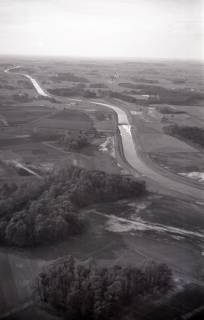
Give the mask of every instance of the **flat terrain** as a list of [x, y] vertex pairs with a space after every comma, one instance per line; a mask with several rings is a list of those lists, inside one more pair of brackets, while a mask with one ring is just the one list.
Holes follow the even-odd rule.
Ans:
[[[71, 254], [85, 261], [94, 258], [101, 265], [108, 265], [118, 263], [124, 265], [131, 265], [141, 266], [152, 260], [166, 263], [173, 269], [175, 277], [179, 284], [193, 281], [195, 283], [202, 283], [204, 278], [204, 273], [203, 238], [197, 237], [196, 232], [203, 232], [200, 227], [203, 223], [202, 207], [193, 208], [190, 204], [187, 208], [187, 204], [177, 201], [175, 208], [167, 207], [174, 199], [166, 199], [151, 197], [147, 199], [142, 199], [136, 203], [119, 202], [114, 207], [110, 205], [98, 205], [94, 207], [87, 208], [84, 213], [89, 220], [89, 226], [85, 234], [79, 237], [71, 238], [67, 241], [57, 245], [42, 247], [31, 251], [5, 250], [1, 250], [1, 266], [0, 273], [5, 275], [1, 282], [1, 299], [5, 309], [9, 309], [9, 303], [7, 297], [12, 297], [12, 304], [17, 306], [20, 302], [24, 302], [30, 296], [35, 277], [40, 270], [49, 263], [58, 258]], [[163, 227], [166, 226], [166, 230], [158, 230], [158, 221]], [[145, 223], [152, 227], [149, 231]], [[192, 219], [194, 214], [197, 219]], [[192, 229], [190, 224], [193, 220]], [[173, 225], [176, 229], [171, 230]], [[123, 217], [128, 220], [120, 219]], [[191, 234], [190, 230], [195, 232]]]
[[[121, 103], [130, 111], [133, 124], [137, 129], [142, 149], [146, 156], [160, 166], [169, 170], [177, 174], [186, 173], [187, 179], [192, 180], [190, 172], [203, 173], [203, 151], [194, 146], [170, 136], [164, 134], [164, 128], [171, 125], [203, 127], [204, 114], [203, 105], [203, 65], [196, 63], [170, 63], [116, 62], [98, 62], [92, 61], [84, 63], [83, 61], [59, 61], [54, 66], [48, 62], [44, 65], [44, 72], [39, 72], [41, 61], [35, 63], [35, 66], [30, 70], [32, 75], [37, 77], [45, 88], [64, 99], [64, 97], [111, 98], [118, 98]], [[203, 181], [198, 179], [193, 181], [202, 185]], [[94, 124], [100, 129], [103, 122]], [[182, 158], [187, 159], [182, 166]]]
[[[141, 156], [151, 167], [162, 171], [164, 175], [173, 174], [185, 183], [203, 189], [203, 180], [190, 173], [195, 172], [202, 174], [204, 170], [203, 150], [196, 145], [169, 135], [165, 131], [166, 126], [175, 125], [203, 128], [204, 114], [203, 103], [204, 99], [202, 65], [194, 63], [150, 63], [94, 61], [86, 62], [82, 61], [7, 59], [1, 60], [0, 69], [0, 183], [11, 181], [18, 183], [39, 179], [35, 174], [18, 170], [17, 164], [22, 165], [43, 178], [50, 171], [64, 163], [74, 164], [92, 170], [99, 169], [111, 173], [128, 174], [130, 169], [121, 154], [119, 145], [116, 114], [105, 106], [97, 106], [90, 103], [91, 99], [109, 102], [124, 109], [130, 118], [132, 130], [137, 133]], [[150, 260], [165, 262], [173, 269], [175, 277], [179, 283], [191, 281], [202, 283], [204, 279], [204, 226], [203, 203], [193, 202], [186, 198], [180, 200], [178, 191], [178, 197], [159, 195], [154, 191], [143, 199], [119, 202], [115, 204], [100, 204], [82, 211], [89, 221], [88, 230], [84, 235], [56, 245], [24, 251], [4, 248], [0, 250], [0, 269], [1, 283], [0, 298], [3, 302], [0, 310], [5, 311], [26, 301], [31, 294], [32, 284], [37, 273], [47, 264], [57, 258], [70, 254], [85, 260], [94, 258], [101, 264], [112, 264], [117, 263], [138, 265], [142, 266]], [[88, 131], [94, 134], [90, 145], [77, 151], [69, 151], [58, 141], [61, 135], [80, 130]], [[21, 64], [21, 71], [37, 79], [44, 89], [53, 94], [54, 98], [39, 97], [30, 82], [19, 75], [4, 72], [5, 68]], [[12, 295], [12, 307], [9, 299]]]
[[[0, 177], [3, 181], [12, 180], [16, 181], [30, 179], [30, 174], [23, 175], [15, 170], [15, 161], [35, 171], [41, 175], [44, 175], [62, 162], [66, 161], [71, 164], [75, 164], [92, 169], [102, 168], [103, 170], [116, 173], [120, 171], [116, 163], [114, 163], [109, 151], [100, 147], [110, 135], [114, 135], [115, 120], [110, 112], [90, 110], [84, 110], [83, 105], [76, 109], [76, 102], [60, 101], [58, 103], [38, 97], [38, 96], [28, 80], [24, 79], [17, 75], [17, 76], [4, 72], [5, 66], [1, 66], [0, 83], [3, 83], [0, 89], [0, 95], [2, 98], [0, 104], [0, 130], [1, 134], [0, 141]], [[79, 152], [67, 152], [58, 142], [60, 136], [70, 132], [81, 131], [100, 131], [99, 137], [93, 141], [92, 146]], [[10, 95], [11, 90], [15, 91], [15, 97]], [[4, 89], [11, 85], [13, 89]], [[22, 98], [26, 94], [26, 99]], [[20, 100], [16, 99], [17, 95]]]

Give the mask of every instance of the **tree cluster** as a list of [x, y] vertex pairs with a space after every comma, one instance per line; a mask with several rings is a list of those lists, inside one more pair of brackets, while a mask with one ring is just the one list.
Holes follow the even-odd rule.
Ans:
[[84, 77], [78, 76], [73, 73], [67, 72], [61, 72], [56, 75], [51, 77], [50, 78], [50, 79], [56, 82], [67, 81], [73, 82], [77, 82], [86, 83], [90, 81]]
[[186, 112], [184, 111], [176, 110], [168, 106], [163, 106], [159, 108], [158, 107], [159, 112], [163, 114], [168, 114], [166, 115], [171, 114], [169, 115], [174, 114], [186, 114]]
[[77, 85], [70, 87], [62, 87], [53, 89], [51, 88], [47, 90], [52, 94], [57, 96], [68, 97], [81, 96], [87, 98], [97, 98], [97, 94], [96, 94], [95, 90], [93, 90], [85, 89], [81, 84], [77, 84]]
[[152, 97], [149, 101], [150, 102], [154, 102], [164, 104], [164, 103], [168, 104], [183, 105], [192, 105], [196, 103], [200, 100], [204, 100], [204, 95], [202, 92], [196, 91], [192, 91], [188, 89], [169, 89], [158, 85], [144, 84], [123, 83], [119, 83], [119, 86], [135, 90], [135, 94], [138, 94], [138, 90], [140, 90], [139, 94], [148, 94], [154, 96], [159, 96], [159, 100]]
[[88, 86], [91, 88], [108, 88], [108, 86], [104, 83], [93, 83]]
[[167, 134], [174, 136], [180, 139], [196, 145], [202, 148], [204, 148], [204, 130], [203, 128], [195, 127], [183, 126], [173, 125], [171, 126], [165, 127], [164, 129]]
[[11, 96], [14, 101], [21, 102], [29, 102], [31, 99], [31, 95], [30, 97], [28, 93], [21, 93], [21, 92], [18, 94], [14, 94]]
[[117, 265], [112, 267], [97, 267], [94, 263], [90, 264], [80, 262], [72, 257], [58, 261], [44, 272], [40, 274], [37, 280], [36, 285], [37, 292], [41, 302], [53, 308], [66, 319], [75, 320], [97, 320], [124, 319], [124, 314], [126, 313], [126, 309], [130, 311], [137, 301], [138, 298], [153, 294], [162, 294], [167, 292], [172, 286], [172, 276], [171, 271], [166, 265], [162, 264], [157, 265], [152, 263], [143, 269], [132, 267], [122, 267]]
[[151, 84], [155, 84], [159, 83], [159, 81], [155, 79], [153, 79], [139, 78], [134, 77], [131, 79], [135, 82], [137, 82], [142, 83], [140, 82]]
[[4, 185], [0, 190], [0, 242], [10, 245], [21, 246], [33, 246], [42, 243], [61, 240], [71, 235], [81, 233], [84, 227], [84, 221], [79, 213], [80, 208], [97, 202], [117, 200], [123, 198], [138, 196], [145, 192], [145, 184], [130, 177], [125, 177], [117, 175], [109, 175], [103, 172], [97, 171], [89, 171], [76, 167], [64, 167], [50, 174], [44, 181], [35, 183], [28, 185], [26, 184], [18, 186], [10, 185], [12, 186]]
[[66, 132], [61, 138], [60, 136], [59, 142], [66, 150], [71, 151], [77, 151], [81, 149], [90, 145], [91, 139], [91, 138], [87, 131], [81, 130], [75, 130], [73, 131], [66, 131]]

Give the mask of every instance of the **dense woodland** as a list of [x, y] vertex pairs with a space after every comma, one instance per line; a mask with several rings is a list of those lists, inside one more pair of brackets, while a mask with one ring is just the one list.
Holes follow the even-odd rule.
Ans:
[[145, 192], [145, 185], [142, 181], [138, 181], [131, 177], [116, 175], [111, 175], [98, 171], [89, 171], [76, 167], [64, 167], [54, 172], [43, 181], [18, 186], [14, 184], [4, 184], [0, 189], [0, 242], [4, 244], [18, 246], [34, 246], [43, 243], [64, 239], [71, 235], [81, 233], [85, 226], [85, 221], [80, 216], [79, 209], [83, 207], [97, 202], [112, 201], [129, 197], [137, 197], [141, 195]]
[[158, 98], [152, 98], [148, 101], [150, 102], [154, 102], [164, 104], [164, 103], [168, 104], [183, 105], [191, 105], [195, 104], [199, 101], [204, 99], [204, 94], [198, 91], [194, 91], [187, 89], [189, 88], [181, 89], [170, 89], [157, 85], [143, 84], [123, 83], [119, 83], [119, 86], [135, 90], [135, 94], [138, 94], [138, 90], [139, 90], [139, 94], [146, 94], [156, 96], [158, 96]]
[[174, 126], [169, 126], [164, 128], [165, 132], [166, 133], [173, 136], [185, 141], [196, 145], [202, 148], [204, 148], [204, 130], [203, 128], [195, 127], [184, 126], [172, 125]]
[[37, 300], [43, 308], [52, 313], [59, 315], [64, 319], [75, 320], [146, 320], [199, 319], [203, 319], [204, 313], [204, 290], [202, 285], [194, 284], [190, 283], [182, 287], [177, 287], [174, 282], [171, 270], [164, 264], [149, 263], [145, 267], [141, 268], [130, 266], [120, 266], [98, 267], [95, 261], [87, 262], [78, 261], [71, 256], [58, 260], [39, 275], [37, 279], [35, 288], [37, 295]]
[[[146, 297], [149, 301], [152, 294], [158, 298], [172, 288], [173, 284], [171, 271], [165, 264], [151, 264], [142, 269], [134, 267], [122, 267], [117, 265], [112, 267], [99, 267], [94, 263], [85, 263], [77, 261], [72, 256], [68, 258], [58, 261], [47, 270], [39, 275], [36, 284], [37, 292], [41, 302], [51, 307], [65, 319], [74, 320], [100, 320], [129, 319], [137, 306], [139, 306]], [[128, 313], [128, 318], [125, 317]]]

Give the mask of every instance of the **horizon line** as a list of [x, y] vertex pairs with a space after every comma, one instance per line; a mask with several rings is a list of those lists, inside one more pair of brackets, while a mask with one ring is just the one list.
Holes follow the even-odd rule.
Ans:
[[173, 58], [167, 57], [169, 58], [161, 57], [134, 57], [128, 56], [130, 57], [120, 56], [122, 57], [114, 56], [106, 56], [102, 57], [96, 56], [81, 56], [65, 55], [61, 55], [37, 54], [33, 54], [13, 53], [7, 53], [9, 54], [4, 53], [0, 53], [0, 57], [6, 58], [7, 57], [11, 57], [32, 58], [41, 58], [58, 59], [85, 60], [108, 60], [113, 61], [111, 60], [126, 61], [130, 61], [135, 62], [139, 60], [147, 61], [151, 61], [176, 62], [191, 62], [204, 63], [204, 56], [203, 59], [195, 58], [179, 58], [177, 57]]

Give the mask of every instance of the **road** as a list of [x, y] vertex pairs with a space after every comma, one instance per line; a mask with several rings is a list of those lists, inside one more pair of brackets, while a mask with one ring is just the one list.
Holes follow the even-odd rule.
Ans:
[[[140, 157], [138, 145], [135, 143], [132, 132], [131, 125], [129, 120], [129, 116], [125, 110], [119, 107], [114, 105], [101, 102], [93, 101], [89, 101], [90, 103], [95, 105], [102, 106], [112, 109], [117, 115], [118, 121], [118, 127], [120, 134], [122, 143], [123, 151], [125, 159], [130, 166], [143, 176], [148, 178], [151, 181], [155, 182], [165, 190], [172, 191], [174, 195], [176, 194], [180, 194], [192, 199], [202, 201], [204, 200], [204, 190], [197, 188], [196, 186], [185, 183], [182, 178], [176, 177], [176, 179], [173, 179], [172, 175], [167, 172], [161, 172], [152, 168]], [[36, 90], [38, 94], [44, 97], [51, 97], [51, 95], [41, 88], [40, 84], [28, 74], [14, 73], [23, 76], [29, 79], [33, 85]], [[78, 102], [82, 102], [84, 100], [76, 99], [70, 99]], [[13, 67], [15, 68], [6, 69], [5, 72], [18, 68], [19, 67]]]
[[41, 88], [37, 81], [30, 76], [26, 74], [19, 74], [25, 77], [30, 80], [33, 85], [40, 96], [46, 97], [50, 97], [50, 95]]
[[34, 176], [38, 178], [39, 179], [43, 179], [40, 175], [35, 172], [19, 162], [15, 160], [13, 161], [12, 162], [16, 168], [25, 170], [25, 171]]
[[[46, 97], [50, 97], [50, 96], [46, 91], [42, 89], [36, 80], [29, 75], [22, 73], [15, 72], [15, 74], [22, 76], [26, 78], [31, 81], [31, 82], [35, 88], [37, 92], [40, 96]], [[16, 66], [11, 68], [5, 69], [5, 73], [9, 73], [12, 69], [13, 70], [20, 68], [20, 66]]]
[[[115, 105], [97, 101], [89, 101], [91, 104], [106, 107], [112, 109], [117, 114], [118, 122], [118, 130], [119, 130], [125, 159], [131, 167], [141, 174], [146, 176], [160, 185], [164, 189], [169, 189], [177, 193], [182, 193], [189, 198], [193, 196], [196, 199], [202, 201], [204, 198], [204, 191], [192, 186], [186, 184], [182, 181], [176, 181], [165, 175], [155, 170], [143, 161], [140, 155], [139, 147], [136, 143], [133, 134], [131, 126], [131, 121], [127, 112], [123, 109]], [[202, 240], [204, 236], [202, 233], [183, 230], [177, 228], [160, 225], [155, 225], [139, 221], [135, 221], [115, 216], [111, 216], [112, 219], [116, 219], [122, 225], [129, 224], [133, 229], [155, 231], [161, 233], [168, 233], [171, 235], [177, 235], [187, 237], [195, 237], [195, 239]], [[160, 261], [159, 258], [161, 254], [151, 256], [151, 252], [154, 251], [154, 246], [145, 252], [143, 246], [139, 247], [134, 244], [138, 240], [133, 239], [133, 245], [132, 247], [136, 253], [145, 259], [155, 260]], [[45, 97], [51, 97], [40, 85], [35, 79], [28, 75], [17, 73], [19, 75], [26, 77], [33, 85], [39, 95]], [[7, 292], [8, 290], [10, 298], [10, 292], [14, 293], [12, 301], [18, 301], [18, 292], [13, 289], [13, 282], [17, 279], [12, 280], [9, 288], [8, 283], [8, 279], [3, 279], [1, 287]], [[167, 262], [171, 265], [170, 261], [174, 261], [175, 252], [169, 259], [169, 252], [172, 253], [169, 249]], [[3, 252], [3, 256], [5, 260], [5, 264], [4, 268], [9, 268], [8, 260]], [[178, 271], [183, 273], [186, 278], [186, 271], [179, 270]], [[102, 249], [107, 250], [107, 246], [112, 245], [109, 243]], [[79, 102], [84, 101], [77, 99], [70, 99]], [[1, 274], [6, 274], [3, 268]], [[184, 259], [184, 265], [188, 264], [185, 259]], [[11, 279], [10, 272], [7, 277]], [[191, 262], [195, 256], [192, 255]], [[4, 71], [9, 72], [10, 68]], [[181, 252], [179, 248], [179, 258]], [[91, 253], [91, 257], [96, 253]], [[25, 306], [20, 305], [20, 309]], [[101, 215], [101, 213], [96, 213], [97, 215]], [[110, 218], [109, 214], [106, 218]], [[30, 264], [33, 264], [32, 259]], [[15, 313], [16, 310], [11, 310]], [[159, 248], [155, 251], [158, 252]], [[32, 271], [31, 267], [28, 268]], [[16, 67], [11, 69], [17, 69]], [[165, 254], [166, 252], [166, 246], [165, 248]], [[1, 264], [3, 266], [1, 258]], [[0, 293], [0, 299], [1, 297], [1, 291]]]

